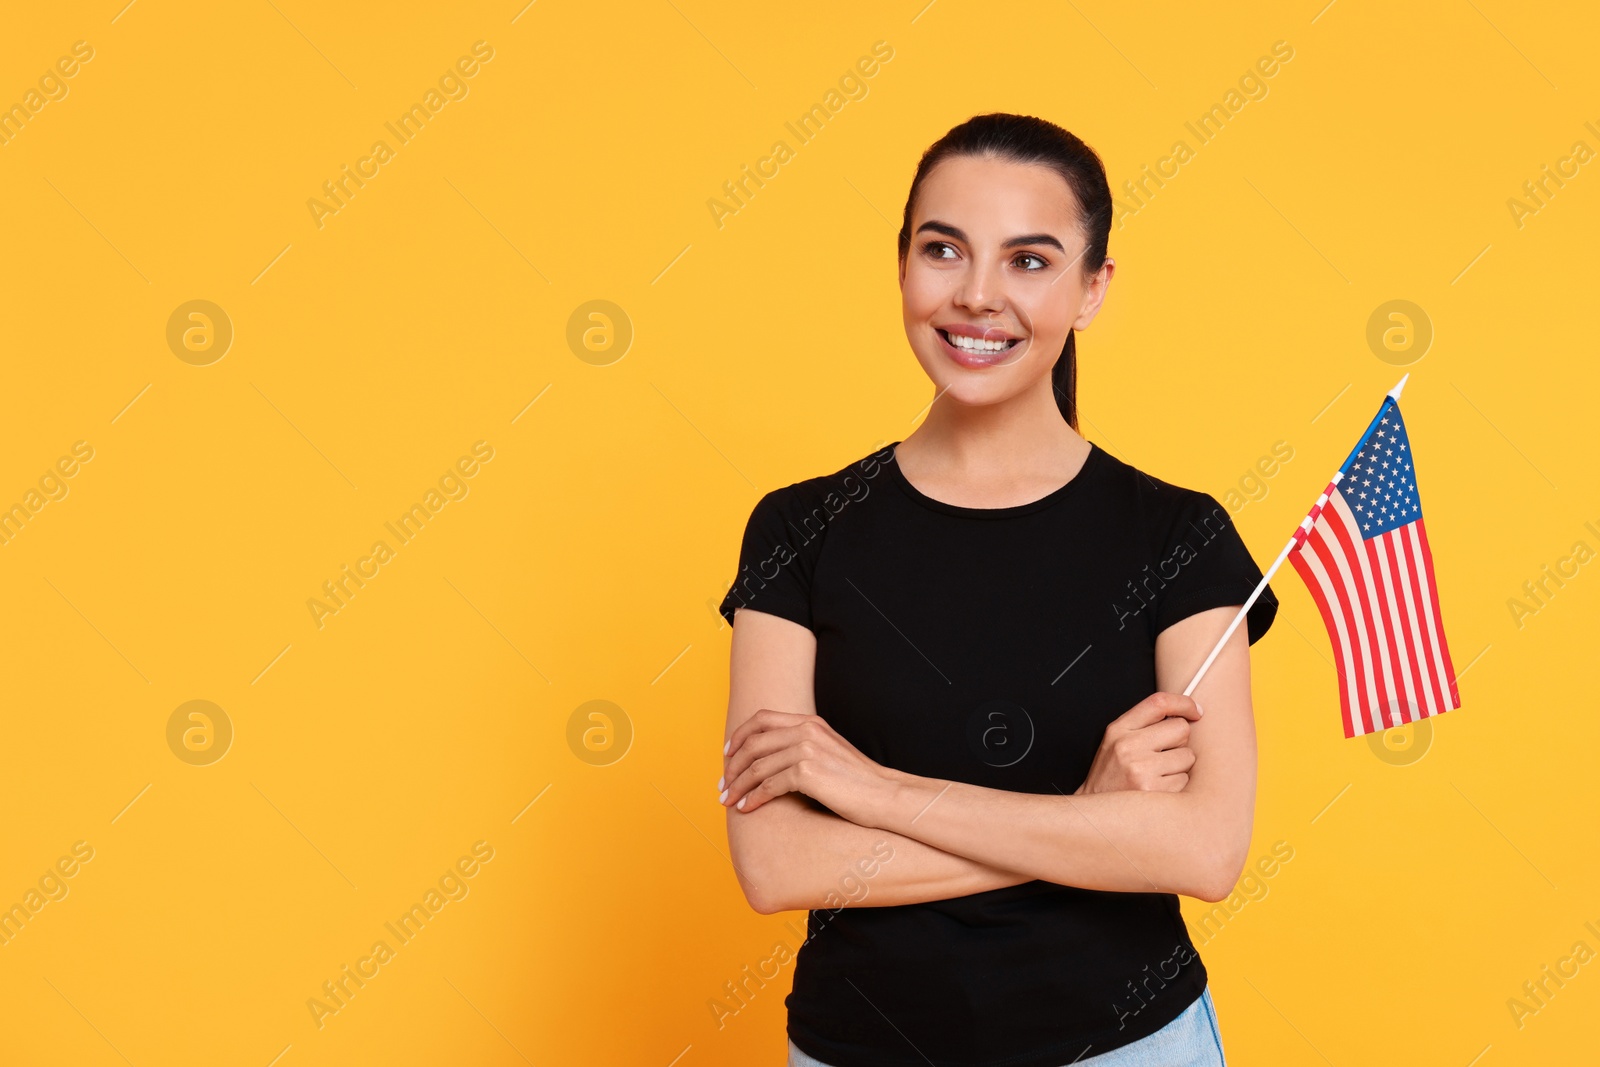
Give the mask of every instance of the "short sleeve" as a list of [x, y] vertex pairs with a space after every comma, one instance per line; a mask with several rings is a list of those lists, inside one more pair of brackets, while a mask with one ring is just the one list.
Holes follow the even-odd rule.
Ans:
[[719, 606], [719, 613], [731, 626], [737, 609], [743, 607], [775, 615], [811, 629], [811, 582], [829, 514], [824, 507], [809, 508], [803, 482], [766, 493], [753, 508], [743, 535], [735, 579]]
[[[1245, 544], [1227, 510], [1211, 495], [1194, 491], [1182, 505], [1166, 537], [1159, 563], [1153, 568], [1163, 581], [1154, 613], [1155, 634], [1196, 613], [1217, 607], [1244, 604], [1264, 576]], [[1254, 644], [1268, 631], [1276, 615], [1279, 603], [1270, 585], [1264, 588], [1245, 618], [1249, 644]]]

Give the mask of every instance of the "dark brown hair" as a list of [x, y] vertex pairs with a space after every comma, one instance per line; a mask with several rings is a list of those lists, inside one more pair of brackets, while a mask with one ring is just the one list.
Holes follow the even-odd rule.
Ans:
[[[1095, 273], [1104, 265], [1114, 208], [1103, 163], [1093, 149], [1072, 133], [1052, 123], [1036, 117], [1004, 113], [977, 115], [949, 131], [923, 153], [911, 184], [898, 237], [899, 256], [903, 262], [910, 249], [913, 208], [921, 183], [937, 163], [954, 156], [980, 156], [1048, 166], [1062, 177], [1076, 199], [1080, 226], [1088, 241], [1080, 262], [1086, 275]], [[1052, 372], [1052, 381], [1059, 409], [1070, 426], [1077, 430], [1075, 330], [1070, 329]]]

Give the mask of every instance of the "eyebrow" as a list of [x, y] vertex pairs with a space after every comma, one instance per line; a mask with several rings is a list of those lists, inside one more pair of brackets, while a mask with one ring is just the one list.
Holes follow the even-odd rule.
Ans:
[[[1053, 247], [1064, 254], [1065, 250], [1061, 242], [1049, 233], [1034, 233], [1011, 238], [1002, 243], [1002, 248], [1010, 248], [1031, 245], [1043, 245]], [[970, 240], [962, 229], [934, 220], [930, 220], [923, 223], [917, 230], [918, 234], [930, 230], [970, 244]]]

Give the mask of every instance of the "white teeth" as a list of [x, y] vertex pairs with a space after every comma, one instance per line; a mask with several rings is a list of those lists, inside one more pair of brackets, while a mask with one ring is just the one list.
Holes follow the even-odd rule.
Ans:
[[953, 346], [966, 350], [977, 352], [995, 352], [1008, 348], [1011, 342], [1003, 341], [988, 341], [947, 332], [945, 335]]

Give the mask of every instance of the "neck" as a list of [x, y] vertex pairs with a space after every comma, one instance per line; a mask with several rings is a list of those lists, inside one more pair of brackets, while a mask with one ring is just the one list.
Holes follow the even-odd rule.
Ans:
[[1047, 375], [1032, 389], [996, 404], [977, 406], [960, 404], [943, 395], [935, 399], [924, 422], [902, 442], [902, 455], [910, 454], [932, 468], [985, 478], [1011, 479], [1007, 476], [1040, 469], [1076, 468], [1089, 443], [1067, 423], [1057, 404], [1051, 378]]

